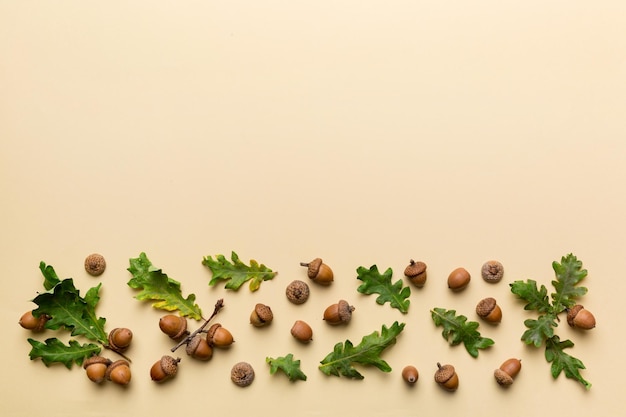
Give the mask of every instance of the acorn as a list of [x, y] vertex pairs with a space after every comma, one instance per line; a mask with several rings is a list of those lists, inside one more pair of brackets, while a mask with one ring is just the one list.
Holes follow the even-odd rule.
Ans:
[[323, 285], [330, 285], [334, 278], [333, 272], [329, 266], [322, 262], [322, 258], [316, 258], [308, 263], [300, 263], [300, 265], [308, 268], [307, 273], [308, 277], [314, 282]]
[[476, 307], [476, 311], [477, 315], [487, 322], [493, 324], [497, 324], [501, 322], [502, 318], [502, 313], [501, 309], [494, 298], [489, 297], [483, 299], [478, 303]]
[[273, 314], [271, 308], [268, 306], [260, 303], [256, 303], [255, 307], [250, 316], [250, 322], [253, 326], [258, 327], [262, 327], [271, 323], [273, 319]]
[[181, 360], [180, 358], [174, 358], [170, 356], [165, 355], [158, 361], [153, 364], [150, 370], [150, 375], [152, 380], [158, 383], [163, 382], [174, 377], [177, 373], [178, 369], [178, 365]]
[[216, 323], [211, 326], [207, 332], [206, 340], [211, 347], [226, 348], [230, 346], [234, 341], [232, 334], [225, 328], [219, 323]]
[[427, 267], [425, 263], [411, 259], [409, 265], [404, 269], [404, 274], [410, 281], [414, 285], [419, 288], [423, 287], [426, 281], [427, 277], [427, 273], [426, 271]]
[[419, 377], [419, 375], [418, 371], [415, 366], [410, 365], [403, 367], [402, 373], [402, 377], [405, 382], [410, 385], [414, 385], [417, 381]]
[[133, 336], [132, 331], [127, 328], [115, 328], [109, 332], [108, 337], [108, 343], [112, 350], [116, 352], [122, 352], [126, 351], [129, 347], [131, 343]]
[[499, 368], [494, 371], [494, 376], [498, 384], [502, 386], [510, 386], [513, 382], [514, 379], [521, 370], [521, 360], [519, 359], [512, 358], [505, 361]]
[[106, 371], [108, 367], [112, 362], [110, 359], [99, 356], [92, 356], [85, 360], [82, 367], [86, 370], [86, 374], [88, 378], [92, 381], [96, 383], [100, 383], [105, 380]]
[[186, 353], [190, 356], [196, 359], [203, 360], [208, 360], [212, 358], [213, 354], [213, 348], [209, 344], [207, 340], [199, 334], [196, 334], [187, 344], [186, 349]]
[[580, 329], [586, 330], [590, 330], [596, 326], [596, 322], [595, 318], [592, 313], [587, 310], [580, 304], [574, 306], [567, 311], [567, 321], [570, 326]]
[[35, 317], [32, 310], [31, 310], [24, 313], [19, 320], [19, 325], [25, 329], [30, 330], [34, 332], [40, 332], [44, 330], [46, 322], [52, 317], [46, 314], [42, 314], [38, 317]]
[[438, 370], [435, 373], [434, 378], [438, 385], [444, 389], [451, 392], [456, 391], [459, 383], [459, 379], [454, 367], [454, 366], [447, 364], [442, 366], [440, 363], [437, 363]]
[[328, 323], [332, 325], [347, 324], [351, 319], [352, 313], [355, 309], [355, 307], [349, 305], [347, 301], [343, 300], [339, 300], [339, 302], [335, 304], [328, 306], [324, 312], [323, 319]]
[[469, 272], [465, 268], [460, 267], [453, 270], [449, 275], [447, 282], [449, 288], [453, 291], [461, 291], [467, 287], [471, 279]]
[[291, 329], [291, 333], [294, 338], [299, 341], [303, 343], [309, 343], [312, 339], [313, 332], [311, 327], [305, 322], [301, 320], [297, 320], [294, 324]]
[[482, 265], [481, 270], [481, 275], [483, 279], [487, 282], [492, 283], [497, 283], [502, 279], [504, 271], [503, 266], [499, 261], [493, 260], [489, 260]]
[[125, 360], [121, 359], [111, 363], [108, 367], [105, 374], [105, 378], [117, 384], [122, 385], [128, 385], [131, 379], [131, 374], [129, 362]]
[[159, 319], [159, 326], [162, 332], [166, 334], [171, 338], [178, 341], [189, 335], [189, 331], [187, 329], [187, 320], [183, 317], [169, 314], [164, 316]]

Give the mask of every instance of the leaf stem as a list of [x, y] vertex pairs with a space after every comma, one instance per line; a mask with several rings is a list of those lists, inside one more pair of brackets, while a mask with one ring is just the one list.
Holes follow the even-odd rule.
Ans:
[[188, 343], [199, 333], [203, 332], [209, 323], [219, 312], [224, 306], [223, 299], [220, 299], [216, 302], [214, 310], [210, 317], [204, 321], [204, 323], [196, 330], [192, 333], [187, 336], [174, 346], [171, 350], [171, 352], [175, 352], [179, 348], [184, 345]]

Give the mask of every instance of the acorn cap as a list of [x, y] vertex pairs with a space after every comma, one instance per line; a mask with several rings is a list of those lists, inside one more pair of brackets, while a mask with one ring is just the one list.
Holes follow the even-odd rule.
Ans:
[[266, 324], [272, 321], [273, 319], [273, 315], [272, 311], [270, 307], [261, 303], [256, 303], [254, 311], [260, 322], [260, 324]]
[[569, 309], [567, 313], [567, 321], [569, 325], [573, 327], [575, 326], [574, 321], [574, 319], [581, 309], [585, 308], [583, 306], [578, 304]]
[[110, 359], [95, 355], [97, 356], [92, 356], [86, 359], [83, 363], [83, 367], [85, 370], [89, 366], [93, 364], [104, 364], [108, 367], [112, 362]]
[[350, 321], [352, 313], [355, 309], [352, 305], [351, 307], [348, 302], [344, 300], [339, 300], [338, 305], [338, 314], [341, 321], [342, 322], [346, 322]]
[[476, 313], [481, 317], [487, 317], [493, 310], [495, 308], [497, 303], [495, 299], [491, 297], [488, 297], [483, 299], [477, 304], [476, 309]]
[[300, 280], [294, 280], [287, 286], [286, 291], [286, 295], [289, 301], [295, 304], [302, 304], [308, 300], [310, 293], [309, 285], [305, 282]]
[[409, 265], [405, 268], [404, 272], [405, 276], [410, 277], [408, 278], [414, 277], [425, 272], [427, 268], [426, 264], [423, 262], [419, 261], [415, 261], [411, 259]]
[[512, 384], [513, 383], [513, 379], [509, 374], [504, 371], [500, 369], [496, 369], [494, 372], [494, 376], [498, 384], [502, 386], [508, 386]]
[[315, 278], [317, 275], [322, 264], [322, 259], [320, 258], [315, 258], [314, 260], [310, 262], [307, 266], [308, 267], [307, 274], [309, 278]]
[[444, 365], [440, 365], [438, 362], [438, 369], [435, 374], [434, 378], [437, 383], [443, 384], [455, 375], [455, 370], [454, 366], [448, 364]]
[[180, 362], [181, 358], [174, 358], [165, 354], [160, 361], [160, 365], [165, 375], [169, 377], [173, 376], [177, 373], [178, 369], [178, 363]]

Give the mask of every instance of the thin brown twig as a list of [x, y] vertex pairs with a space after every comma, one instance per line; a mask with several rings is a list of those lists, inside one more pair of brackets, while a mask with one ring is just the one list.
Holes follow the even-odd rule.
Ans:
[[200, 327], [192, 333], [187, 336], [174, 346], [171, 350], [171, 352], [175, 352], [179, 348], [184, 345], [190, 342], [198, 333], [203, 332], [209, 323], [219, 312], [224, 306], [223, 299], [218, 299], [215, 305], [214, 311], [209, 318], [205, 320], [201, 327]]

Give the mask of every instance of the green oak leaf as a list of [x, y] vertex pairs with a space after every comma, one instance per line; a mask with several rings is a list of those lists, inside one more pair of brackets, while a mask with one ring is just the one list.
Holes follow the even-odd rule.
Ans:
[[262, 282], [273, 279], [277, 273], [264, 265], [254, 260], [250, 260], [250, 266], [246, 265], [241, 261], [236, 253], [232, 250], [231, 257], [232, 263], [227, 260], [223, 255], [217, 255], [214, 260], [211, 256], [204, 257], [202, 263], [205, 266], [212, 272], [212, 277], [208, 285], [214, 286], [221, 281], [228, 281], [225, 286], [226, 289], [237, 290], [246, 282], [250, 281], [249, 286], [250, 291], [255, 291], [259, 289]]
[[104, 328], [106, 319], [97, 316], [95, 309], [99, 299], [100, 284], [90, 289], [85, 298], [81, 297], [71, 278], [67, 278], [56, 284], [50, 291], [39, 294], [33, 301], [39, 306], [32, 313], [37, 317], [44, 314], [52, 317], [44, 324], [47, 329], [57, 330], [63, 327], [70, 331], [72, 336], [82, 335], [91, 340], [100, 342], [104, 345], [108, 345], [108, 335]]
[[558, 326], [553, 315], [541, 315], [537, 320], [531, 319], [524, 320], [524, 323], [527, 328], [521, 339], [527, 344], [532, 344], [536, 347], [540, 347], [546, 340], [554, 336], [554, 328]]
[[40, 358], [45, 365], [49, 366], [54, 363], [61, 363], [70, 369], [74, 363], [80, 366], [87, 357], [99, 354], [101, 350], [100, 346], [91, 343], [82, 345], [74, 340], [70, 340], [68, 346], [56, 338], [45, 339], [45, 343], [29, 338], [28, 341], [32, 347], [29, 354], [31, 361]]
[[545, 343], [545, 359], [551, 363], [551, 374], [555, 379], [562, 371], [567, 378], [576, 380], [588, 389], [592, 385], [582, 377], [579, 371], [586, 368], [581, 361], [564, 352], [564, 349], [574, 347], [573, 342], [566, 340], [561, 342], [559, 336], [554, 333], [560, 321], [557, 316], [577, 304], [576, 299], [587, 293], [587, 288], [578, 285], [587, 275], [587, 271], [582, 268], [582, 262], [571, 253], [562, 257], [560, 263], [555, 261], [551, 264], [557, 279], [550, 281], [556, 291], [548, 296], [548, 290], [542, 284], [539, 290], [534, 280], [516, 281], [510, 284], [511, 292], [527, 302], [524, 309], [536, 311], [539, 315], [536, 319], [526, 319], [523, 324], [527, 327], [521, 338], [526, 344], [540, 347]]
[[543, 285], [538, 289], [536, 281], [528, 279], [526, 282], [522, 281], [516, 281], [510, 284], [511, 292], [515, 294], [528, 303], [524, 307], [525, 310], [534, 310], [540, 313], [546, 313], [552, 310], [547, 288]]
[[555, 335], [546, 341], [545, 356], [546, 360], [552, 363], [551, 368], [551, 375], [556, 379], [562, 371], [567, 378], [574, 379], [580, 382], [587, 389], [591, 389], [591, 384], [583, 378], [579, 371], [582, 369], [586, 369], [582, 361], [564, 352], [564, 349], [573, 347], [574, 343], [570, 340], [560, 341], [559, 337]]
[[472, 321], [467, 321], [467, 317], [462, 315], [456, 315], [456, 310], [446, 310], [442, 308], [435, 308], [430, 312], [435, 325], [443, 327], [442, 336], [450, 345], [454, 346], [463, 343], [468, 353], [473, 357], [478, 357], [479, 349], [484, 349], [494, 344], [493, 339], [482, 337], [477, 330], [479, 323]]
[[371, 365], [384, 372], [389, 372], [392, 370], [388, 363], [383, 360], [380, 356], [384, 350], [396, 343], [396, 337], [404, 330], [405, 323], [399, 324], [396, 320], [389, 329], [383, 325], [380, 333], [376, 331], [362, 338], [361, 342], [355, 346], [350, 340], [346, 340], [345, 343], [337, 343], [334, 347], [333, 351], [326, 356], [320, 363], [319, 369], [326, 375], [343, 376], [353, 379], [364, 379], [364, 377], [352, 364]]
[[287, 354], [286, 356], [282, 357], [275, 358], [267, 357], [266, 362], [270, 367], [270, 374], [275, 374], [279, 369], [285, 373], [288, 377], [290, 381], [294, 381], [301, 380], [306, 381], [307, 377], [301, 369], [300, 366], [300, 360], [293, 360], [293, 354]]
[[393, 273], [390, 267], [382, 274], [380, 274], [375, 264], [368, 269], [362, 266], [357, 269], [357, 279], [363, 282], [356, 290], [363, 294], [370, 295], [375, 293], [380, 295], [376, 298], [376, 302], [381, 305], [389, 301], [391, 307], [398, 309], [406, 315], [410, 304], [409, 298], [411, 291], [409, 287], [403, 287], [403, 281], [399, 280], [393, 283], [391, 279]]
[[587, 270], [582, 269], [582, 262], [577, 259], [573, 254], [569, 254], [561, 258], [561, 263], [554, 261], [552, 264], [556, 277], [552, 282], [556, 292], [551, 295], [555, 312], [559, 313], [568, 308], [573, 307], [576, 303], [575, 299], [584, 295], [587, 293], [587, 288], [577, 286], [578, 283], [587, 276]]
[[152, 305], [154, 308], [167, 311], [178, 311], [181, 316], [189, 317], [196, 320], [200, 320], [202, 316], [201, 308], [195, 303], [195, 295], [191, 294], [185, 298], [182, 294], [180, 282], [170, 278], [159, 269], [154, 267], [143, 251], [138, 258], [131, 258], [128, 270], [132, 275], [132, 277], [127, 284], [131, 288], [140, 290], [140, 292], [134, 297], [139, 300], [146, 300], [155, 301]]

